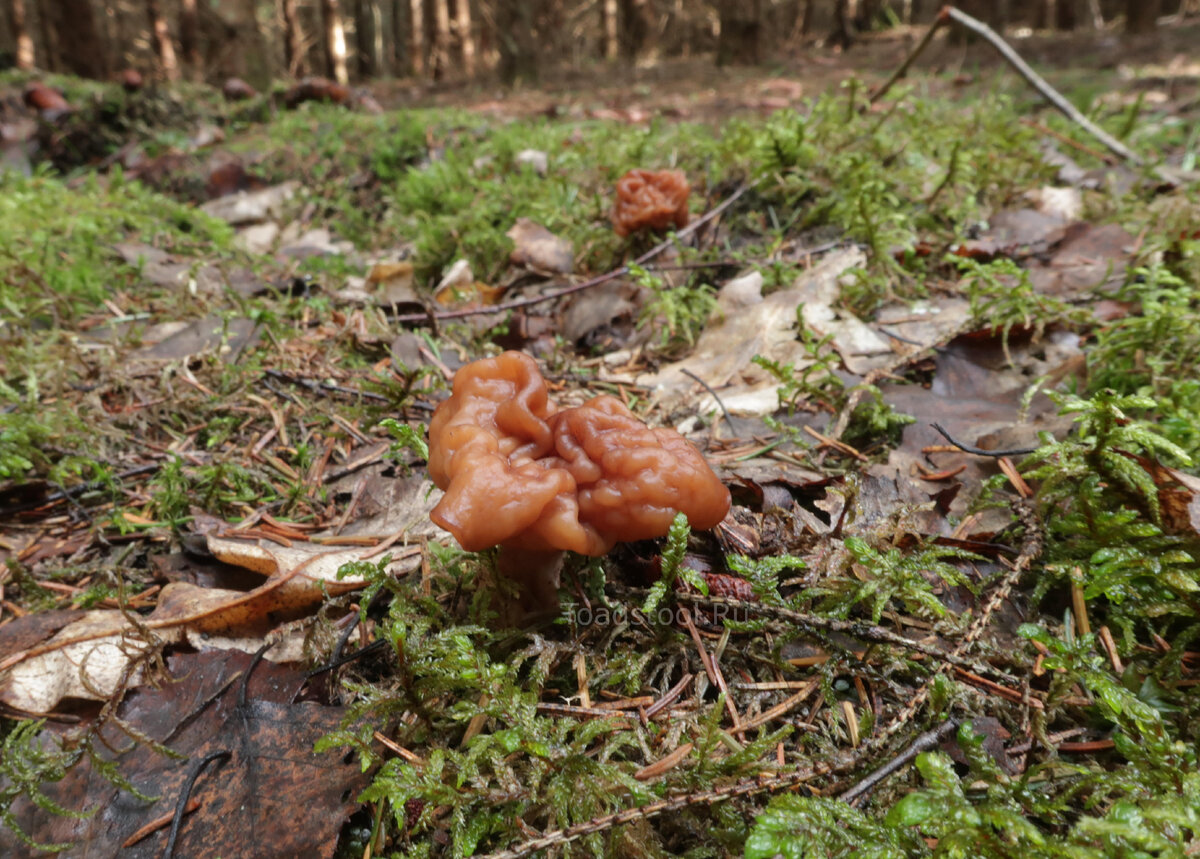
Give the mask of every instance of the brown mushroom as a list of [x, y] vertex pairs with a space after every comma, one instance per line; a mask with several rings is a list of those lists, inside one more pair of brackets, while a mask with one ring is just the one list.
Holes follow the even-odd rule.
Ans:
[[26, 87], [23, 94], [23, 99], [26, 106], [39, 112], [48, 117], [69, 111], [70, 106], [60, 92], [40, 82], [33, 82]]
[[131, 68], [127, 68], [120, 71], [117, 76], [118, 81], [127, 93], [133, 93], [142, 89], [144, 85], [144, 80], [143, 76], [137, 69]]
[[340, 105], [346, 105], [350, 101], [351, 95], [349, 88], [328, 79], [319, 77], [311, 77], [302, 80], [287, 90], [284, 95], [284, 101], [287, 108], [292, 109], [307, 101], [329, 102]]
[[237, 77], [230, 77], [223, 82], [222, 89], [223, 98], [228, 101], [241, 101], [253, 98], [257, 96], [257, 90], [247, 82]]
[[644, 230], [662, 232], [674, 227], [678, 229], [687, 225], [689, 217], [688, 202], [690, 187], [684, 172], [675, 170], [654, 171], [635, 169], [623, 175], [616, 185], [617, 198], [612, 217], [615, 232], [622, 237]]
[[600, 396], [576, 408], [560, 409], [549, 397], [545, 381], [531, 357], [512, 351], [466, 365], [455, 374], [452, 396], [436, 408], [430, 427], [429, 476], [445, 493], [432, 512], [432, 518], [470, 552], [500, 545], [499, 571], [519, 583], [522, 609], [530, 611], [555, 607], [558, 575], [563, 549], [594, 557], [607, 553], [617, 542], [664, 536], [677, 513], [684, 512], [693, 528], [713, 528], [728, 512], [731, 496], [697, 450], [674, 430], [647, 428], [617, 398]]

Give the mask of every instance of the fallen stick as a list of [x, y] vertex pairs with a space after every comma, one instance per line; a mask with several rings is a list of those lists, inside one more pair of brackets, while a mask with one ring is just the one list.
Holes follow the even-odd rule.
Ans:
[[1142, 158], [1088, 119], [1064, 97], [1030, 67], [1004, 39], [985, 23], [959, 10], [953, 6], [947, 5], [942, 8], [923, 38], [887, 81], [868, 97], [868, 104], [875, 102], [890, 90], [897, 80], [904, 76], [911, 64], [930, 42], [935, 31], [951, 22], [958, 24], [982, 37], [1048, 102], [1073, 122], [1081, 127], [1116, 155], [1134, 165], [1141, 166], [1145, 163]]

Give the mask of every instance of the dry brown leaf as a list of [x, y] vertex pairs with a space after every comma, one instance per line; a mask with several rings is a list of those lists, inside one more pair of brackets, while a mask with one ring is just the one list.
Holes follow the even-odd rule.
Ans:
[[[209, 549], [220, 559], [269, 577], [263, 585], [247, 592], [202, 588], [179, 581], [164, 587], [155, 610], [135, 625], [120, 611], [95, 611], [68, 625], [48, 640], [12, 654], [0, 662], [0, 701], [17, 710], [37, 715], [50, 712], [64, 699], [105, 700], [122, 688], [136, 686], [141, 678], [141, 664], [153, 647], [180, 642], [187, 636], [195, 646], [204, 646], [207, 637], [220, 636], [233, 640], [221, 645], [254, 650], [270, 637], [270, 632], [279, 620], [300, 616], [321, 602], [327, 593], [342, 593], [363, 586], [362, 578], [336, 579], [338, 567], [372, 552], [372, 547], [332, 547], [303, 543], [291, 547], [209, 534]], [[411, 569], [418, 561], [414, 547], [398, 547], [391, 553], [398, 557], [392, 570]]]
[[1159, 466], [1152, 469], [1155, 476], [1164, 523], [1170, 533], [1192, 537], [1200, 535], [1200, 478], [1178, 470]]
[[[836, 295], [838, 278], [849, 268], [863, 263], [865, 258], [860, 250], [851, 248], [832, 252], [788, 289], [779, 291], [757, 301], [743, 288], [747, 281], [744, 277], [730, 282], [731, 295], [723, 291], [718, 298], [718, 310], [698, 339], [694, 351], [685, 359], [666, 366], [658, 373], [637, 378], [638, 384], [651, 388], [664, 403], [673, 404], [695, 394], [700, 386], [683, 371], [688, 370], [716, 390], [727, 409], [734, 414], [769, 414], [777, 408], [779, 383], [751, 361], [757, 354], [783, 364], [792, 363], [799, 369], [807, 364], [803, 347], [796, 337], [796, 309], [800, 304], [822, 300], [821, 296]], [[717, 408], [711, 396], [699, 395], [697, 408], [702, 412]]]
[[514, 225], [506, 234], [516, 245], [510, 255], [510, 261], [517, 265], [523, 265], [540, 272], [568, 274], [573, 270], [574, 262], [573, 246], [570, 241], [557, 236], [543, 226], [527, 218], [518, 218]]
[[398, 305], [421, 304], [415, 289], [414, 267], [411, 262], [410, 261], [376, 263], [367, 274], [366, 282], [377, 303], [384, 305]]
[[[312, 751], [315, 741], [338, 727], [346, 712], [340, 707], [293, 701], [306, 676], [294, 666], [259, 664], [253, 668], [247, 653], [173, 653], [166, 662], [171, 681], [133, 691], [115, 713], [138, 736], [161, 742], [194, 761], [216, 752], [229, 752], [229, 758], [212, 762], [190, 789], [200, 807], [184, 819], [174, 855], [198, 859], [205, 857], [330, 857], [335, 854], [341, 825], [357, 806], [356, 797], [369, 779], [355, 760], [333, 750], [319, 754]], [[44, 843], [69, 842], [74, 846], [62, 855], [82, 857], [116, 856], [145, 859], [161, 857], [168, 835], [164, 826], [127, 847], [125, 841], [149, 823], [170, 814], [184, 787], [188, 771], [187, 763], [165, 756], [145, 742], [133, 743], [112, 721], [102, 727], [98, 753], [114, 762], [123, 776], [155, 800], [146, 803], [97, 773], [87, 756], [61, 780], [41, 785], [47, 796], [66, 808], [100, 810], [81, 818], [46, 813], [26, 796], [17, 798], [10, 808], [14, 819], [25, 833]], [[17, 859], [48, 855], [21, 842], [10, 827], [0, 827], [0, 855]], [[45, 743], [53, 742], [62, 729], [49, 724], [41, 735]]]

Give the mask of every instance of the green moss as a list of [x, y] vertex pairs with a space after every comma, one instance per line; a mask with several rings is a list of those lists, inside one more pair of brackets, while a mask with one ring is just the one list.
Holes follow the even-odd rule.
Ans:
[[39, 174], [26, 178], [10, 171], [0, 175], [0, 327], [0, 338], [14, 339], [17, 329], [65, 327], [101, 307], [101, 302], [120, 290], [131, 290], [144, 302], [162, 295], [161, 287], [148, 289], [138, 279], [138, 266], [125, 263], [117, 255], [113, 245], [134, 238], [186, 256], [219, 254], [227, 250], [233, 233], [227, 225], [134, 184], [114, 179], [102, 184], [94, 175], [77, 188], [51, 176]]

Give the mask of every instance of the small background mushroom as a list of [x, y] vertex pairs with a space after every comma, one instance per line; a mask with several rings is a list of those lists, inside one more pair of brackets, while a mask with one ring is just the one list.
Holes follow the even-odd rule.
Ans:
[[615, 233], [623, 237], [644, 230], [663, 232], [672, 228], [681, 229], [688, 224], [689, 216], [688, 203], [690, 188], [686, 175], [682, 171], [674, 170], [652, 171], [635, 168], [622, 176], [616, 187], [617, 197], [612, 216]]

